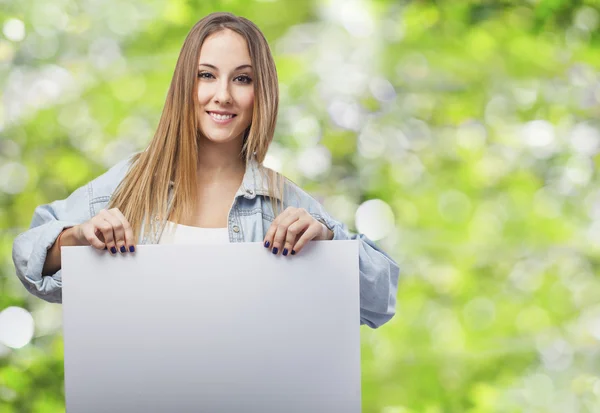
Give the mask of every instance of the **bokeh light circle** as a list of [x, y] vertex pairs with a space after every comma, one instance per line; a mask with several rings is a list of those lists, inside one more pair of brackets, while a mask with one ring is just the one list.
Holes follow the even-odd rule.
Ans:
[[365, 202], [360, 205], [355, 214], [355, 221], [356, 227], [359, 232], [364, 234], [369, 238], [376, 241], [386, 237], [394, 228], [394, 214], [391, 207], [385, 202], [379, 199], [373, 199]]
[[17, 349], [25, 346], [30, 342], [34, 334], [34, 321], [32, 315], [26, 310], [20, 307], [13, 306], [5, 309], [0, 313], [0, 343], [12, 348]]

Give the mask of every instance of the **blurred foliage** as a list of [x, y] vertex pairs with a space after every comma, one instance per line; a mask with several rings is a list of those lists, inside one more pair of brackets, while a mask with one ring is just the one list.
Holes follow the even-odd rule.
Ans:
[[[599, 1], [538, 0], [522, 1], [346, 1], [136, 0], [128, 2], [84, 0], [0, 1], [0, 78], [4, 99], [0, 111], [0, 309], [15, 305], [30, 310], [36, 323], [35, 339], [21, 349], [3, 348], [0, 358], [0, 412], [52, 412], [64, 409], [61, 308], [28, 295], [15, 276], [11, 256], [12, 240], [28, 226], [35, 206], [63, 197], [133, 151], [142, 149], [152, 137], [182, 42], [195, 21], [212, 11], [225, 10], [248, 17], [264, 31], [276, 58], [281, 86], [281, 108], [276, 136], [267, 161], [321, 199], [332, 214], [355, 229], [355, 212], [366, 199], [384, 200], [394, 212], [394, 230], [380, 242], [403, 266], [396, 318], [378, 330], [362, 329], [363, 411], [388, 413], [489, 412], [600, 412], [600, 188], [595, 166], [600, 162], [600, 104]], [[19, 39], [19, 22], [24, 22], [25, 36]]]

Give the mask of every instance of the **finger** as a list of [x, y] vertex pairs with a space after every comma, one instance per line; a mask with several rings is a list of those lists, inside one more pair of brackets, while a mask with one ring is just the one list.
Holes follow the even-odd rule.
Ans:
[[135, 238], [133, 230], [131, 226], [125, 217], [118, 208], [114, 208], [108, 211], [112, 213], [112, 214], [120, 220], [122, 226], [124, 231], [125, 241], [125, 247], [127, 251], [131, 252], [135, 252]]
[[313, 222], [304, 233], [298, 240], [292, 248], [294, 255], [300, 252], [309, 241], [314, 239], [321, 233], [322, 229], [322, 224], [317, 221], [313, 221]]
[[84, 237], [89, 244], [94, 248], [103, 250], [107, 245], [98, 238], [92, 225], [83, 224], [80, 228], [81, 228], [81, 232]]
[[273, 248], [272, 252], [275, 254], [283, 248], [287, 234], [288, 228], [291, 225], [299, 219], [299, 213], [295, 212], [290, 214], [279, 222], [279, 224], [277, 225], [275, 234], [273, 238]]
[[101, 233], [104, 239], [104, 244], [105, 242], [107, 248], [112, 254], [116, 254], [117, 251], [116, 246], [114, 239], [114, 236], [112, 224], [99, 215], [97, 215], [92, 221], [94, 227], [98, 229]]
[[282, 255], [287, 256], [290, 251], [293, 256], [296, 252], [294, 248], [296, 241], [305, 231], [309, 227], [311, 223], [311, 218], [302, 217], [288, 227], [287, 230], [285, 241], [283, 248]]
[[266, 248], [273, 248], [273, 243], [275, 235], [277, 231], [278, 226], [280, 222], [293, 212], [293, 209], [288, 207], [287, 209], [274, 219], [271, 225], [267, 231], [264, 238], [263, 243]]
[[125, 231], [122, 224], [121, 220], [110, 212], [106, 210], [102, 210], [100, 214], [112, 227], [114, 236], [114, 241], [117, 251], [119, 251], [124, 254], [127, 250], [125, 246]]

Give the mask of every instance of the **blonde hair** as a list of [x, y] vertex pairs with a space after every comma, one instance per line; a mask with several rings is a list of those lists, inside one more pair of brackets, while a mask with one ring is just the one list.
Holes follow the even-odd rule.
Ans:
[[[196, 119], [198, 101], [197, 94], [197, 68], [201, 47], [207, 37], [222, 30], [229, 29], [241, 35], [247, 42], [254, 74], [253, 80], [255, 96], [251, 123], [244, 135], [243, 146], [240, 156], [247, 163], [253, 158], [261, 166], [274, 135], [279, 97], [276, 67], [265, 37], [255, 24], [244, 18], [228, 13], [211, 13], [196, 23], [188, 34], [180, 52], [157, 129], [146, 151], [135, 155], [131, 168], [112, 196], [109, 207], [118, 207], [132, 226], [138, 240], [142, 224], [146, 233], [150, 231], [152, 215], [158, 215], [162, 221], [169, 219], [178, 223], [193, 215], [197, 191], [198, 127]], [[266, 172], [270, 200], [275, 215], [283, 208], [284, 178], [273, 171], [261, 168]], [[171, 206], [168, 210], [170, 182], [173, 182]]]

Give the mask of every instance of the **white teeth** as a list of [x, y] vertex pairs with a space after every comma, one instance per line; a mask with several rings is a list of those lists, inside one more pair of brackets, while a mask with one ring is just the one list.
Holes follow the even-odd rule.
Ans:
[[230, 119], [234, 116], [232, 115], [222, 115], [210, 112], [212, 113], [210, 113], [211, 117], [212, 117], [217, 120], [225, 120]]

